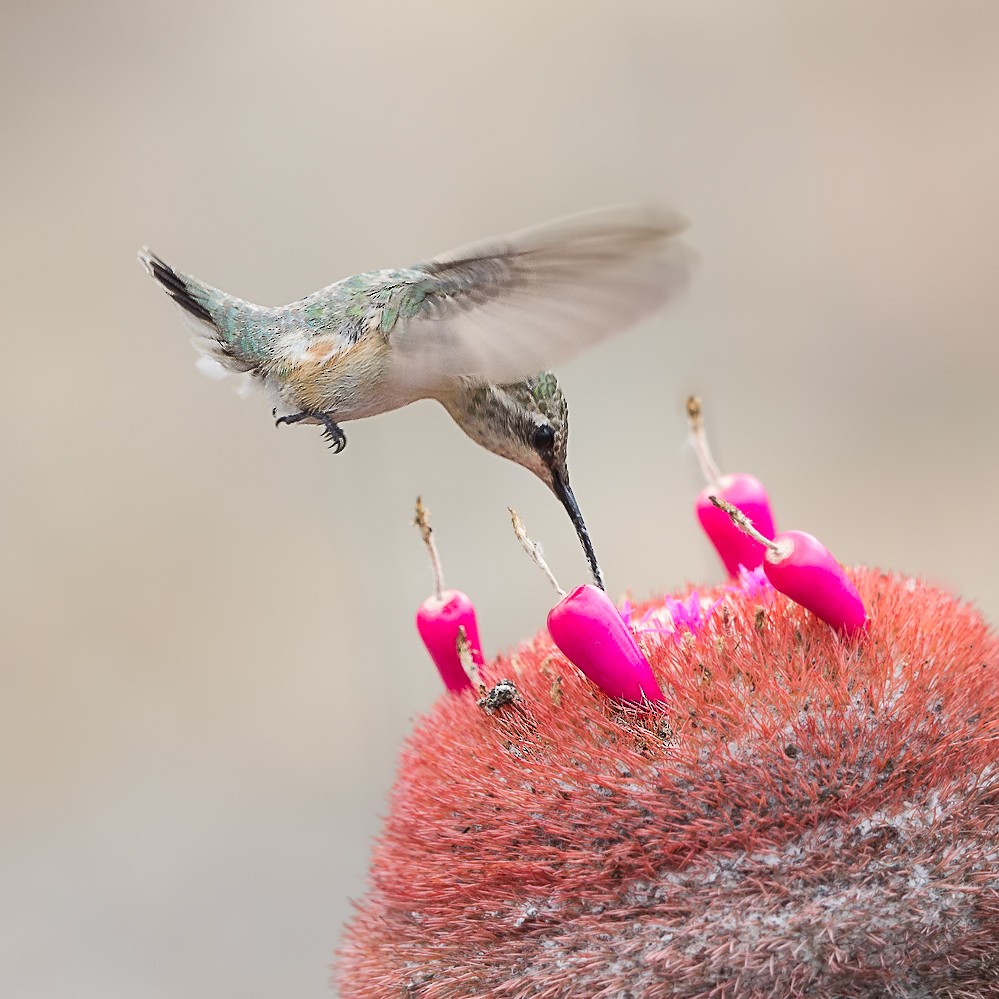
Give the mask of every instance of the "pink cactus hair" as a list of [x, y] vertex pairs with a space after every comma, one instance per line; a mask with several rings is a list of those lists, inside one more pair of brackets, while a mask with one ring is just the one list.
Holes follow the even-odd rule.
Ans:
[[624, 608], [666, 697], [666, 705], [626, 705], [606, 698], [557, 651], [546, 632], [490, 665], [489, 675], [513, 680], [515, 699], [487, 712], [472, 693], [443, 695], [406, 743], [382, 836], [375, 846], [367, 894], [359, 903], [337, 958], [334, 979], [342, 997], [543, 997], [677, 997], [707, 999], [999, 996], [999, 640], [974, 609], [932, 586], [865, 568], [849, 573], [869, 612], [869, 627], [849, 640], [771, 588], [757, 570], [724, 585]]

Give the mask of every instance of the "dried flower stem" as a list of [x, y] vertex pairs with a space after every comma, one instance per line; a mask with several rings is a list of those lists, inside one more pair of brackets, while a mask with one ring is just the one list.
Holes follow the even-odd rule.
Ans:
[[455, 645], [459, 661], [467, 676], [475, 689], [480, 691], [485, 689], [472, 654], [472, 648], [464, 626], [459, 625]]
[[561, 587], [542, 555], [539, 545], [530, 539], [526, 532], [525, 526], [521, 518], [512, 507], [508, 507], [511, 517], [514, 532], [526, 552], [545, 574], [561, 599], [567, 594]]
[[772, 540], [767, 538], [754, 527], [751, 520], [738, 508], [714, 495], [709, 495], [709, 499], [712, 504], [726, 513], [737, 527], [752, 538], [772, 551], [780, 552], [782, 548]]
[[434, 595], [438, 600], [442, 600], [443, 584], [443, 577], [442, 568], [436, 544], [432, 536], [433, 532], [429, 522], [430, 512], [422, 502], [422, 498], [418, 496], [416, 500], [415, 516], [414, 523], [419, 529], [424, 543], [428, 550], [434, 575]]
[[711, 454], [704, 429], [702, 408], [700, 398], [696, 396], [689, 396], [686, 405], [691, 441], [703, 475], [708, 485], [716, 485], [721, 477], [721, 473]]

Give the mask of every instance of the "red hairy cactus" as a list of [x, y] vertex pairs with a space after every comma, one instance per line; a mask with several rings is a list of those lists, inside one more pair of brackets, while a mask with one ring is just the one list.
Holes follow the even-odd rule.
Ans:
[[974, 610], [928, 585], [864, 569], [849, 573], [869, 613], [869, 627], [848, 639], [770, 587], [760, 572], [743, 572], [737, 584], [626, 609], [666, 703], [638, 705], [608, 699], [560, 654], [546, 633], [492, 664], [489, 675], [514, 681], [501, 698], [444, 695], [406, 743], [384, 831], [374, 851], [369, 889], [347, 931], [336, 967], [342, 997], [546, 997], [677, 997], [711, 999], [999, 996], [999, 641]]

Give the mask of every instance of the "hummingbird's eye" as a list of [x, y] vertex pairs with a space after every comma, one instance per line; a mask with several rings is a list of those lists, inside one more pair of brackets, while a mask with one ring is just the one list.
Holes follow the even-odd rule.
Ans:
[[555, 440], [555, 433], [552, 427], [547, 424], [542, 424], [534, 431], [532, 445], [538, 452], [545, 453], [550, 452], [554, 446]]

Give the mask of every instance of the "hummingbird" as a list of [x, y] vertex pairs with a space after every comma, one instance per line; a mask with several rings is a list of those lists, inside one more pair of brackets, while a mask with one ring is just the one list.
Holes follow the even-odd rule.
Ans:
[[345, 278], [284, 307], [260, 307], [176, 270], [146, 248], [138, 253], [141, 264], [181, 310], [202, 355], [198, 366], [209, 375], [238, 374], [245, 386], [261, 388], [270, 399], [275, 425], [321, 425], [324, 438], [338, 454], [347, 442], [340, 424], [394, 410], [424, 398], [437, 400], [472, 441], [529, 469], [555, 494], [571, 519], [597, 585], [604, 587], [603, 575], [569, 481], [567, 461], [568, 405], [551, 367], [607, 337], [624, 331], [686, 287], [697, 257], [679, 237], [687, 222], [672, 212], [646, 208], [617, 208], [585, 213], [498, 238], [472, 243], [409, 267], [368, 272]]

